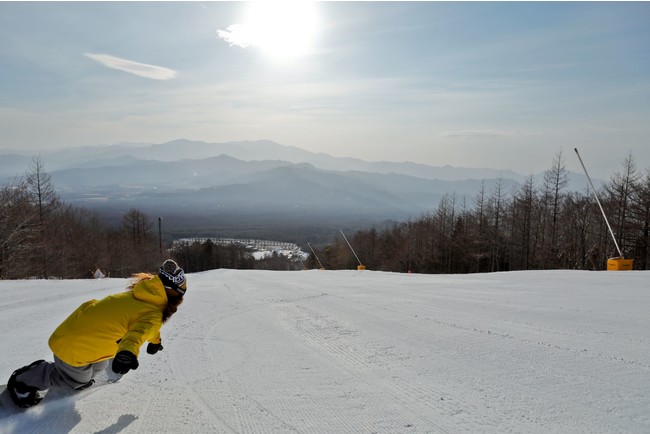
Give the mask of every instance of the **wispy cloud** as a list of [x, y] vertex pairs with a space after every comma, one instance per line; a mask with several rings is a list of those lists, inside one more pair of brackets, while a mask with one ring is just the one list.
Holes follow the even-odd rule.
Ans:
[[167, 80], [175, 78], [177, 74], [177, 72], [169, 68], [153, 65], [141, 63], [104, 54], [84, 53], [84, 55], [96, 61], [109, 68], [115, 69], [146, 78], [157, 80]]
[[217, 30], [218, 36], [229, 44], [229, 46], [237, 46], [245, 48], [259, 44], [255, 40], [254, 34], [248, 26], [241, 24], [232, 24], [225, 30]]

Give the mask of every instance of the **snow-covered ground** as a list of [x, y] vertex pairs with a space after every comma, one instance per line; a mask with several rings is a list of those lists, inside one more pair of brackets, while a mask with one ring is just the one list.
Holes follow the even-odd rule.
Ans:
[[[282, 272], [218, 270], [189, 275], [186, 301], [162, 331], [164, 351], [152, 356], [141, 351], [140, 368], [125, 375], [120, 382], [92, 388], [78, 395], [50, 402], [0, 421], [0, 432], [153, 433], [650, 433], [650, 272], [594, 272], [560, 271], [457, 275], [415, 275], [360, 271], [318, 271]], [[0, 281], [1, 378], [3, 384], [14, 369], [40, 358], [52, 359], [46, 340], [57, 325], [83, 301], [123, 290], [127, 280], [106, 279], [94, 281]]]

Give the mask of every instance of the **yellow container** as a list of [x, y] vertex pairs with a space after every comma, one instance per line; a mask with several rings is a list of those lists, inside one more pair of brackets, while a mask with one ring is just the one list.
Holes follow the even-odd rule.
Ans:
[[366, 270], [366, 267], [363, 265], [358, 265], [357, 268], [357, 270]]
[[628, 271], [633, 269], [633, 259], [626, 259], [620, 257], [616, 258], [612, 258], [608, 259], [607, 264], [607, 271]]

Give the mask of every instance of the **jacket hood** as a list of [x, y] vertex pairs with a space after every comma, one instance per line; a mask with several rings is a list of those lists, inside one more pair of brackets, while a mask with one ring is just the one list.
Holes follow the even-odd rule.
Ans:
[[159, 306], [167, 306], [168, 300], [166, 292], [162, 282], [158, 276], [154, 276], [151, 278], [137, 283], [133, 288], [133, 294], [136, 299]]

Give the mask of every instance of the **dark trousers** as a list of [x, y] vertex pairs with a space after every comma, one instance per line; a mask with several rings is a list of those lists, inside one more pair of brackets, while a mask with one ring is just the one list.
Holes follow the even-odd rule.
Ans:
[[54, 363], [50, 362], [41, 363], [34, 366], [30, 369], [16, 376], [16, 380], [39, 390], [45, 390], [51, 387], [59, 387], [75, 389], [86, 385], [100, 372], [108, 367], [110, 360], [106, 360], [96, 363], [78, 367], [72, 366], [67, 364], [54, 355]]

